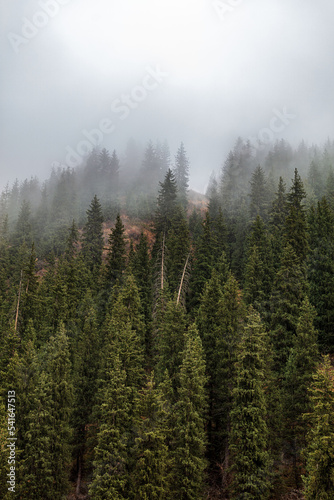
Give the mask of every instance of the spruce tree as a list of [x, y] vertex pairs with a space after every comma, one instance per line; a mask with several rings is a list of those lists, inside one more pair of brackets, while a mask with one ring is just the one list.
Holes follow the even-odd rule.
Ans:
[[320, 200], [323, 195], [324, 188], [321, 173], [319, 169], [319, 167], [314, 159], [313, 159], [310, 164], [308, 173], [308, 177], [307, 179], [316, 199], [316, 200]]
[[205, 283], [210, 277], [215, 264], [214, 256], [215, 254], [215, 240], [212, 228], [212, 222], [208, 211], [207, 210], [205, 218], [202, 224], [203, 228], [203, 232], [198, 241], [195, 251], [195, 253], [192, 273], [190, 280], [189, 303], [189, 307], [195, 311], [198, 308], [201, 294], [204, 288]]
[[97, 321], [97, 313], [91, 291], [88, 290], [79, 307], [79, 312], [80, 322], [78, 326], [78, 331], [73, 342], [73, 367], [74, 393], [73, 428], [74, 428], [73, 439], [74, 448], [73, 453], [76, 460], [77, 485], [76, 490], [80, 493], [80, 485], [85, 465], [85, 455], [89, 447], [88, 440], [88, 430], [89, 426], [92, 422], [92, 408], [95, 401], [95, 396], [97, 389], [97, 383], [101, 342]]
[[52, 408], [53, 404], [50, 388], [51, 383], [50, 376], [43, 370], [39, 375], [38, 383], [31, 397], [33, 405], [26, 418], [28, 429], [25, 438], [24, 460], [21, 467], [21, 480], [20, 489], [25, 498], [44, 498], [48, 500], [55, 498], [63, 499], [63, 494], [67, 492], [67, 488], [57, 492], [54, 484], [53, 469], [53, 459], [55, 458], [53, 452], [53, 421]]
[[143, 183], [142, 188], [144, 192], [150, 194], [155, 191], [161, 180], [161, 177], [165, 174], [161, 170], [161, 166], [157, 152], [153, 145], [152, 141], [149, 141], [145, 150], [141, 170], [141, 178]]
[[221, 417], [222, 401], [222, 396], [226, 388], [226, 381], [224, 378], [221, 367], [221, 363], [225, 353], [225, 346], [222, 341], [223, 329], [223, 292], [217, 271], [213, 270], [211, 278], [206, 284], [201, 298], [201, 302], [196, 319], [196, 323], [202, 340], [206, 361], [208, 404], [208, 445], [209, 459], [213, 464], [220, 456], [222, 445], [222, 421]]
[[33, 240], [32, 226], [31, 205], [27, 200], [23, 200], [20, 209], [17, 220], [13, 237], [13, 242], [17, 248], [24, 243], [26, 243], [28, 247], [31, 247]]
[[146, 336], [146, 330], [142, 310], [139, 292], [133, 275], [129, 274], [125, 278], [123, 286], [117, 290], [117, 293], [112, 304], [110, 315], [107, 315], [106, 321], [107, 329], [114, 328], [119, 332], [128, 325], [129, 325], [132, 331], [134, 331], [140, 344], [140, 349], [145, 351], [147, 339]]
[[284, 369], [289, 356], [297, 326], [301, 306], [307, 292], [307, 285], [303, 268], [292, 247], [288, 244], [284, 249], [281, 259], [280, 267], [276, 275], [270, 300], [271, 316], [271, 332], [274, 351], [274, 370], [278, 373], [282, 373]]
[[231, 425], [230, 446], [232, 457], [232, 465], [231, 469], [233, 474], [232, 487], [234, 498], [244, 498], [256, 500], [268, 498], [269, 490], [269, 470], [270, 460], [268, 450], [267, 405], [265, 390], [266, 380], [266, 362], [268, 351], [268, 338], [258, 314], [251, 308], [238, 345], [236, 367], [236, 382], [233, 391], [233, 401], [231, 413]]
[[149, 252], [148, 239], [146, 235], [142, 232], [133, 257], [132, 272], [135, 278], [139, 293], [143, 313], [146, 325], [148, 326], [152, 320], [152, 275], [151, 262]]
[[105, 277], [107, 289], [110, 290], [115, 284], [117, 280], [121, 283], [123, 275], [126, 265], [126, 246], [124, 234], [125, 229], [119, 214], [117, 215], [115, 223], [115, 227], [112, 229], [108, 240], [109, 248], [107, 256], [106, 273]]
[[176, 208], [175, 214], [171, 223], [171, 227], [168, 233], [166, 244], [168, 250], [166, 262], [168, 283], [171, 293], [176, 293], [179, 289], [182, 276], [186, 261], [189, 261], [190, 243], [190, 238], [187, 220], [181, 209]]
[[64, 326], [61, 323], [55, 335], [51, 338], [47, 347], [46, 360], [46, 370], [51, 380], [52, 415], [53, 423], [53, 431], [50, 437], [52, 446], [53, 457], [52, 466], [52, 471], [54, 479], [54, 491], [60, 494], [68, 488], [68, 467], [70, 460], [70, 440], [72, 432], [70, 425], [70, 420], [73, 409], [73, 388], [70, 359], [69, 342]]
[[265, 220], [267, 217], [268, 199], [268, 195], [266, 185], [266, 181], [264, 171], [259, 164], [252, 174], [250, 182], [251, 189], [250, 194], [250, 216], [252, 220], [259, 216]]
[[175, 158], [175, 166], [174, 173], [178, 191], [178, 198], [179, 202], [184, 209], [187, 209], [188, 199], [189, 173], [189, 161], [182, 141]]
[[245, 300], [248, 304], [252, 304], [258, 311], [264, 315], [268, 308], [268, 304], [274, 277], [274, 267], [271, 240], [266, 230], [261, 217], [257, 216], [252, 226], [248, 244], [248, 258], [245, 269], [245, 281], [244, 286]]
[[160, 237], [165, 234], [166, 235], [171, 227], [173, 218], [175, 214], [175, 210], [177, 205], [177, 186], [175, 178], [173, 173], [170, 168], [166, 174], [163, 182], [160, 182], [160, 188], [158, 197], [157, 202], [157, 207], [155, 217], [155, 229], [156, 237]]
[[205, 457], [207, 438], [205, 430], [205, 421], [207, 402], [205, 387], [206, 382], [204, 354], [200, 337], [194, 324], [188, 330], [179, 373], [178, 399], [175, 405], [174, 451], [172, 455], [174, 460], [174, 469], [173, 473], [174, 483], [174, 495], [178, 498], [183, 500], [202, 498], [204, 489], [204, 474], [207, 464]]
[[95, 452], [93, 479], [88, 492], [93, 500], [108, 499], [128, 500], [128, 493], [129, 481], [127, 468], [128, 464], [128, 444], [131, 421], [129, 414], [130, 412], [132, 388], [126, 383], [127, 375], [120, 358], [117, 354], [111, 356], [107, 361], [105, 368], [105, 378], [99, 392], [99, 428], [97, 436], [97, 444]]
[[30, 498], [62, 499], [69, 488], [70, 442], [71, 436], [70, 419], [72, 410], [73, 398], [73, 390], [70, 369], [69, 350], [68, 341], [63, 324], [59, 326], [56, 336], [50, 338], [45, 350], [36, 388], [32, 396], [33, 403], [26, 419], [27, 430], [25, 440], [24, 483], [28, 484]]
[[93, 499], [106, 498], [128, 498], [129, 482], [128, 469], [130, 461], [131, 435], [132, 421], [134, 414], [134, 399], [138, 390], [142, 387], [144, 376], [144, 342], [140, 331], [143, 324], [140, 312], [141, 308], [138, 291], [133, 277], [129, 276], [125, 286], [119, 291], [110, 315], [106, 317], [104, 346], [102, 351], [104, 355], [101, 362], [99, 387], [93, 417], [99, 424], [96, 441], [93, 481], [90, 489], [90, 493]]
[[171, 459], [167, 444], [167, 436], [170, 431], [167, 427], [168, 416], [165, 409], [166, 403], [164, 402], [161, 390], [156, 387], [154, 381], [154, 373], [152, 373], [149, 378], [146, 385], [138, 394], [134, 402], [134, 419], [133, 428], [135, 436], [135, 442], [131, 452], [132, 462], [130, 484], [130, 493], [129, 497], [135, 500], [154, 499], [166, 500], [171, 498], [171, 486], [172, 482], [171, 469]]
[[190, 216], [188, 221], [190, 234], [192, 239], [192, 242], [196, 245], [203, 231], [201, 212], [199, 211], [194, 208]]
[[38, 294], [38, 290], [39, 286], [38, 279], [36, 275], [36, 264], [37, 258], [34, 243], [31, 249], [30, 257], [23, 269], [21, 284], [21, 289], [18, 320], [18, 330], [24, 338], [24, 332], [29, 320], [37, 321], [38, 313], [39, 315]]
[[315, 208], [311, 208], [309, 217], [310, 235], [310, 253], [308, 263], [308, 275], [310, 286], [310, 299], [312, 303], [316, 308], [317, 312], [315, 323], [319, 331], [319, 343], [323, 351], [332, 352], [334, 351], [334, 277], [334, 215], [327, 202], [326, 199], [322, 199]]
[[305, 262], [306, 257], [308, 253], [309, 244], [308, 243], [309, 237], [305, 209], [303, 205], [303, 201], [306, 197], [306, 193], [304, 189], [303, 183], [297, 170], [295, 168], [294, 177], [290, 191], [287, 196], [287, 202], [288, 214], [286, 219], [284, 240], [286, 244], [290, 244], [295, 252], [298, 258], [301, 263]]
[[103, 221], [102, 211], [100, 203], [96, 195], [95, 195], [87, 212], [87, 221], [84, 227], [83, 236], [83, 242], [82, 249], [85, 262], [89, 270], [96, 276], [102, 263], [102, 253], [104, 244], [102, 227]]
[[334, 210], [334, 173], [332, 167], [330, 170], [326, 181], [325, 196], [331, 209]]
[[209, 400], [208, 410], [209, 458], [211, 465], [224, 462], [228, 464], [229, 456], [228, 438], [230, 425], [229, 421], [234, 375], [234, 364], [236, 352], [236, 346], [239, 340], [240, 330], [245, 313], [243, 303], [241, 299], [238, 284], [234, 277], [230, 273], [224, 285], [220, 279], [220, 275], [214, 270], [211, 278], [206, 285], [201, 300], [196, 321], [202, 340], [206, 361], [208, 381], [207, 388]]
[[184, 307], [180, 304], [177, 304], [175, 300], [169, 300], [166, 305], [160, 316], [158, 327], [155, 332], [155, 340], [156, 358], [157, 362], [156, 366], [157, 380], [161, 382], [167, 370], [170, 377], [175, 395], [178, 382], [177, 374], [182, 361], [182, 354], [184, 347], [184, 338], [186, 326], [186, 316]]
[[325, 356], [323, 364], [316, 371], [313, 382], [310, 388], [310, 399], [311, 411], [304, 416], [309, 426], [307, 437], [307, 447], [305, 451], [306, 465], [306, 473], [303, 477], [305, 488], [305, 500], [318, 499], [329, 500], [333, 497], [334, 491], [334, 380], [334, 371], [329, 356]]
[[282, 177], [280, 177], [277, 191], [271, 208], [270, 215], [269, 224], [270, 232], [273, 236], [272, 240], [273, 248], [274, 262], [276, 269], [278, 268], [279, 260], [281, 254], [283, 243], [285, 223], [288, 211], [287, 205], [286, 194], [286, 187]]
[[285, 426], [284, 439], [287, 444], [286, 454], [292, 459], [295, 483], [296, 490], [300, 485], [300, 453], [305, 444], [305, 424], [302, 418], [303, 414], [309, 412], [309, 396], [307, 391], [311, 384], [313, 375], [318, 361], [317, 333], [313, 325], [315, 314], [314, 308], [310, 304], [307, 297], [303, 302], [291, 351], [286, 367], [283, 386], [283, 405]]

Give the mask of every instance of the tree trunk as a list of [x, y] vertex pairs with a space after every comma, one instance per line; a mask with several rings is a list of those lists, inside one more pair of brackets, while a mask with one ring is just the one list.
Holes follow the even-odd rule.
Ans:
[[78, 458], [78, 475], [77, 479], [76, 492], [75, 491], [76, 498], [79, 498], [80, 492], [81, 481], [82, 465], [81, 451], [79, 451]]

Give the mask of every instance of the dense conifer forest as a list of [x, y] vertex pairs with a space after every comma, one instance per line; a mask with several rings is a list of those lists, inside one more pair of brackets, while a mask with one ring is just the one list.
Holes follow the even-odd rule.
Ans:
[[[334, 159], [334, 140], [320, 146], [301, 144], [295, 149], [284, 140], [258, 147], [239, 138], [218, 172], [211, 175], [207, 164], [208, 186], [204, 196], [189, 189], [191, 166], [184, 144], [171, 154], [167, 143], [149, 142], [143, 151], [131, 140], [123, 153], [95, 148], [78, 169], [56, 166], [45, 183], [34, 177], [7, 185], [0, 195], [0, 489], [3, 500], [13, 498], [8, 482], [15, 471], [15, 497], [24, 500], [90, 499], [95, 500], [208, 500], [334, 499]], [[8, 441], [8, 416], [15, 427], [15, 470], [10, 469]], [[15, 390], [15, 413], [7, 403]]]

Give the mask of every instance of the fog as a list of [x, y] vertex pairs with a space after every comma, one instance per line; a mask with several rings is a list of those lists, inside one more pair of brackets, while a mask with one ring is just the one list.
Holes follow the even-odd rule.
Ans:
[[110, 150], [116, 149], [121, 158], [128, 139], [132, 137], [144, 146], [149, 139], [168, 141], [173, 157], [181, 141], [185, 144], [190, 161], [191, 187], [203, 193], [211, 170], [218, 170], [238, 136], [245, 138], [278, 140], [284, 138], [296, 144], [303, 138], [309, 143], [324, 142], [328, 136], [333, 138], [334, 119], [333, 108], [334, 70], [333, 62], [334, 32], [332, 28], [334, 5], [330, 0], [321, 0], [317, 3], [310, 0], [171, 0], [167, 1], [153, 0], [94, 0], [18, 0], [1, 3], [1, 56], [0, 188], [8, 181], [37, 175], [42, 178], [48, 177], [52, 165], [74, 165], [84, 157], [85, 150], [96, 142]]

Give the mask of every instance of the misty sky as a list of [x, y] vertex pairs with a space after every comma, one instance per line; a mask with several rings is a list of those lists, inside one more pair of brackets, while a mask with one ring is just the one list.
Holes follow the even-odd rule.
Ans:
[[1, 23], [0, 152], [0, 187], [17, 177], [21, 179], [35, 174], [44, 179], [48, 177], [53, 163], [74, 165], [83, 155], [86, 147], [99, 138], [109, 150], [116, 149], [121, 155], [130, 136], [144, 145], [149, 140], [168, 140], [173, 158], [181, 140], [185, 145], [191, 164], [192, 187], [202, 192], [212, 170], [218, 170], [238, 136], [255, 138], [270, 136], [275, 139], [286, 138], [296, 145], [303, 137], [308, 143], [325, 141], [327, 137], [334, 138], [333, 92], [334, 88], [334, 4], [332, 0], [221, 0], [15, 0], [1, 3]]

